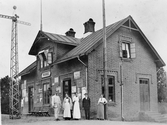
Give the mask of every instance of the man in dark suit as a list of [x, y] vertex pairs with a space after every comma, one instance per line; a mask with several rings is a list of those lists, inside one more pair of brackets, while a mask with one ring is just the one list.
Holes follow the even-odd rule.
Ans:
[[90, 103], [90, 98], [89, 98], [87, 93], [85, 93], [85, 97], [83, 98], [82, 105], [85, 111], [85, 117], [86, 119], [90, 119], [90, 105], [91, 101]]

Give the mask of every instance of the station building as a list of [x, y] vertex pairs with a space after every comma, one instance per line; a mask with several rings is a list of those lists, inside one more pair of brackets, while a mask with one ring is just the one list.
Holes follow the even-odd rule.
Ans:
[[[50, 106], [51, 102], [51, 95], [58, 91], [62, 101], [67, 92], [71, 98], [76, 91], [79, 94], [82, 101], [83, 95], [87, 92], [91, 100], [91, 118], [96, 118], [97, 104], [100, 94], [105, 92], [103, 73], [103, 29], [95, 31], [95, 23], [92, 18], [84, 23], [85, 33], [91, 32], [89, 35], [83, 38], [75, 38], [75, 32], [72, 28], [63, 35], [41, 31], [39, 31], [28, 54], [36, 57], [36, 61], [30, 65], [18, 74], [21, 76], [21, 90], [23, 102], [23, 113], [40, 113], [42, 112], [51, 114], [51, 110]], [[107, 108], [107, 115], [108, 119], [113, 118], [120, 118], [122, 117], [126, 120], [138, 120], [141, 112], [158, 112], [157, 89], [157, 75], [156, 73], [158, 68], [165, 66], [164, 62], [131, 16], [130, 16], [106, 27], [107, 61], [107, 77], [108, 97], [106, 97], [108, 101]]]

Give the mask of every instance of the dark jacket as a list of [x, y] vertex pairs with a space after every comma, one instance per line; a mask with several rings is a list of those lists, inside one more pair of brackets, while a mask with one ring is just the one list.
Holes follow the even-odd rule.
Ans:
[[88, 96], [87, 99], [85, 97], [82, 102], [82, 107], [85, 109], [89, 109], [90, 107], [90, 98]]

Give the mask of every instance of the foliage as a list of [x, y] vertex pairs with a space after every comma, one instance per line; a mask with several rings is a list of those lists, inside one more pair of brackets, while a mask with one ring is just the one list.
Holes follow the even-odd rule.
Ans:
[[165, 70], [162, 68], [160, 68], [157, 72], [157, 82], [158, 86], [157, 84], [158, 90], [158, 102], [160, 102], [167, 101], [167, 78]]
[[5, 77], [0, 79], [1, 93], [1, 110], [2, 114], [9, 114], [9, 90], [10, 84], [9, 86], [10, 82], [10, 78], [7, 76]]

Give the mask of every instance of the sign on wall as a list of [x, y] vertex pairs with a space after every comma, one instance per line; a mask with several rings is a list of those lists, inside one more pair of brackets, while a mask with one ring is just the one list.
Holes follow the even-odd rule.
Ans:
[[76, 86], [72, 86], [72, 93], [76, 93]]
[[47, 72], [42, 73], [42, 78], [44, 78], [50, 76], [51, 72], [50, 74], [50, 71], [45, 71]]
[[76, 81], [77, 87], [83, 87], [83, 79], [77, 79]]
[[51, 84], [54, 85], [59, 83], [59, 77], [55, 77], [54, 80], [55, 81]]
[[56, 87], [56, 91], [59, 93], [61, 93], [61, 87], [59, 86], [60, 87]]
[[59, 81], [58, 77], [55, 77], [54, 80], [55, 83], [58, 83]]
[[80, 71], [76, 71], [75, 73], [74, 71], [74, 79], [79, 79], [80, 77]]

